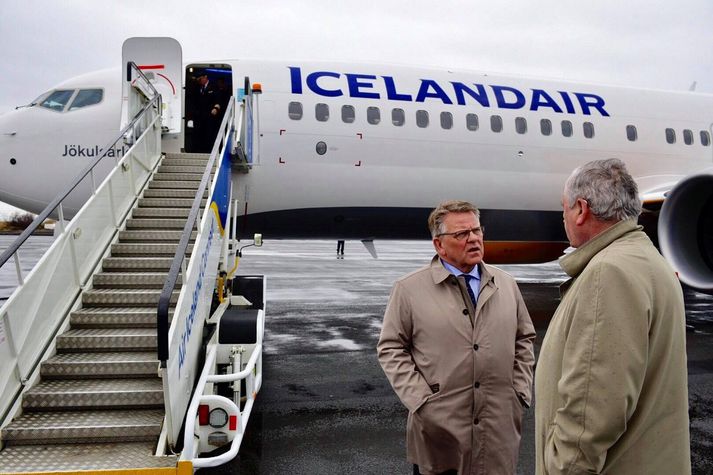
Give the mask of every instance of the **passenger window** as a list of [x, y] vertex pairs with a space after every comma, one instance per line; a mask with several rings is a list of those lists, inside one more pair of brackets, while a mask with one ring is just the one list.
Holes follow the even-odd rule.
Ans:
[[467, 129], [471, 131], [475, 131], [478, 130], [479, 125], [478, 116], [475, 114], [470, 113], [466, 115], [466, 125]]
[[74, 93], [74, 90], [56, 90], [49, 95], [39, 106], [60, 112], [63, 111], [66, 105]]
[[521, 117], [518, 117], [515, 119], [516, 131], [519, 134], [525, 134], [527, 131], [527, 123], [525, 118]]
[[342, 119], [344, 123], [353, 123], [355, 120], [355, 109], [353, 106], [349, 105], [344, 105], [343, 104], [341, 113], [342, 115]]
[[501, 116], [497, 115], [492, 115], [490, 119], [491, 125], [491, 129], [492, 131], [497, 133], [501, 132], [503, 128], [503, 124]]
[[583, 131], [585, 138], [586, 138], [590, 139], [594, 137], [594, 128], [593, 123], [589, 122], [584, 122], [583, 125]]
[[421, 128], [425, 128], [428, 127], [429, 123], [429, 116], [428, 111], [422, 110], [417, 110], [416, 113], [416, 120], [417, 126]]
[[380, 109], [377, 107], [372, 106], [367, 108], [367, 120], [369, 124], [371, 124], [375, 125], [380, 123]]
[[317, 103], [315, 107], [315, 116], [317, 120], [323, 122], [329, 120], [329, 106], [324, 103]]
[[551, 135], [552, 133], [552, 124], [550, 120], [548, 119], [541, 119], [540, 123], [541, 131], [542, 135], [547, 136]]
[[405, 122], [405, 113], [403, 109], [398, 108], [394, 108], [393, 110], [392, 108], [392, 124], [395, 126], [403, 126]]
[[70, 111], [99, 103], [102, 99], [103, 95], [103, 91], [100, 89], [87, 89], [85, 90], [80, 90], [75, 98], [72, 102], [69, 109]]
[[692, 145], [693, 143], [693, 135], [692, 131], [688, 129], [684, 129], [683, 131], [684, 143], [687, 145]]
[[701, 144], [704, 146], [709, 146], [711, 142], [710, 137], [710, 135], [708, 131], [700, 131], [700, 136]]
[[573, 134], [573, 129], [572, 122], [568, 120], [562, 120], [561, 125], [562, 133], [564, 137], [571, 137]]
[[637, 130], [637, 128], [633, 125], [627, 125], [626, 127], [626, 131], [627, 139], [630, 141], [636, 141], [638, 137]]
[[665, 132], [666, 136], [666, 142], [670, 144], [674, 144], [676, 141], [676, 135], [674, 129], [670, 128], [667, 128]]
[[449, 112], [441, 112], [440, 117], [441, 127], [444, 129], [451, 129], [453, 125], [453, 118], [451, 113]]
[[303, 108], [301, 102], [290, 102], [288, 106], [288, 114], [291, 120], [300, 120], [303, 115]]

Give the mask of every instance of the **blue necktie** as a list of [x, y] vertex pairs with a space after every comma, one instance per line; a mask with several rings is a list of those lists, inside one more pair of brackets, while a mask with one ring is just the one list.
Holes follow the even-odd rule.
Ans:
[[472, 288], [471, 288], [470, 284], [470, 280], [475, 278], [475, 277], [469, 274], [460, 274], [464, 277], [466, 284], [466, 288], [473, 304], [473, 308], [475, 309], [477, 305], [477, 300]]

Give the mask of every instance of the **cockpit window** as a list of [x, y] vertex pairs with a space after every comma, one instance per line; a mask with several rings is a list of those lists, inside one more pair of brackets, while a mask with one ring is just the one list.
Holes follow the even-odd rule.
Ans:
[[57, 111], [63, 111], [66, 105], [74, 93], [74, 90], [57, 90], [49, 94], [40, 105], [42, 107]]
[[102, 101], [103, 94], [103, 90], [99, 89], [83, 89], [78, 92], [75, 98], [72, 102], [69, 109], [70, 111], [84, 107], [96, 104]]

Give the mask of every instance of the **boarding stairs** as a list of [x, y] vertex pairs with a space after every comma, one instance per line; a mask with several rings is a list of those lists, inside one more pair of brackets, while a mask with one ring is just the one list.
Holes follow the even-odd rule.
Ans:
[[[127, 467], [176, 466], [176, 457], [152, 457], [165, 415], [162, 384], [158, 374], [159, 363], [156, 352], [156, 306], [179, 240], [209, 156], [196, 154], [167, 154], [118, 237], [93, 278], [91, 287], [81, 293], [81, 308], [71, 313], [69, 327], [56, 341], [56, 354], [41, 364], [40, 379], [22, 395], [22, 414], [1, 431], [6, 447], [0, 454], [0, 468], [4, 471], [45, 471], [49, 468], [61, 467], [76, 470]], [[175, 305], [180, 289], [176, 288], [170, 302]]]
[[[151, 469], [157, 473], [192, 473], [193, 468], [223, 464], [236, 455], [261, 381], [262, 335], [264, 331], [264, 280], [259, 276], [245, 277], [252, 301], [242, 298], [238, 307], [231, 309], [230, 287], [226, 287], [217, 270], [232, 266], [237, 249], [224, 230], [235, 207], [230, 204], [231, 157], [245, 157], [240, 142], [245, 143], [243, 121], [230, 103], [211, 154], [161, 153], [161, 100], [154, 88], [152, 97], [143, 97], [141, 109], [106, 151], [122, 140], [131, 147], [97, 189], [92, 171], [105, 156], [96, 158], [77, 179], [75, 184], [46, 208], [10, 248], [0, 254], [0, 267], [14, 258], [19, 287], [0, 309], [0, 473], [103, 471], [133, 473], [138, 469]], [[50, 248], [27, 277], [22, 275], [18, 251], [33, 229], [52, 213], [58, 214], [60, 230]], [[63, 219], [62, 202], [76, 185], [90, 176], [94, 191], [88, 202], [67, 225]], [[206, 416], [218, 410], [224, 417], [224, 426], [209, 425]], [[228, 443], [228, 450], [218, 456], [200, 458], [203, 454]], [[241, 327], [238, 332], [220, 329], [224, 312], [232, 328]], [[132, 63], [133, 73], [148, 82], [136, 65]], [[151, 88], [145, 84], [132, 95]], [[204, 329], [213, 328], [204, 341]], [[234, 277], [233, 288], [243, 279]]]

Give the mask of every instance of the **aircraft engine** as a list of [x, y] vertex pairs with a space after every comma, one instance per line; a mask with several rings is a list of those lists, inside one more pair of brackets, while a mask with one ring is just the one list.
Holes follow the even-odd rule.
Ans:
[[705, 174], [692, 175], [682, 180], [668, 193], [660, 213], [658, 224], [658, 234], [660, 249], [678, 273], [681, 281], [702, 292], [713, 294], [713, 172]]

